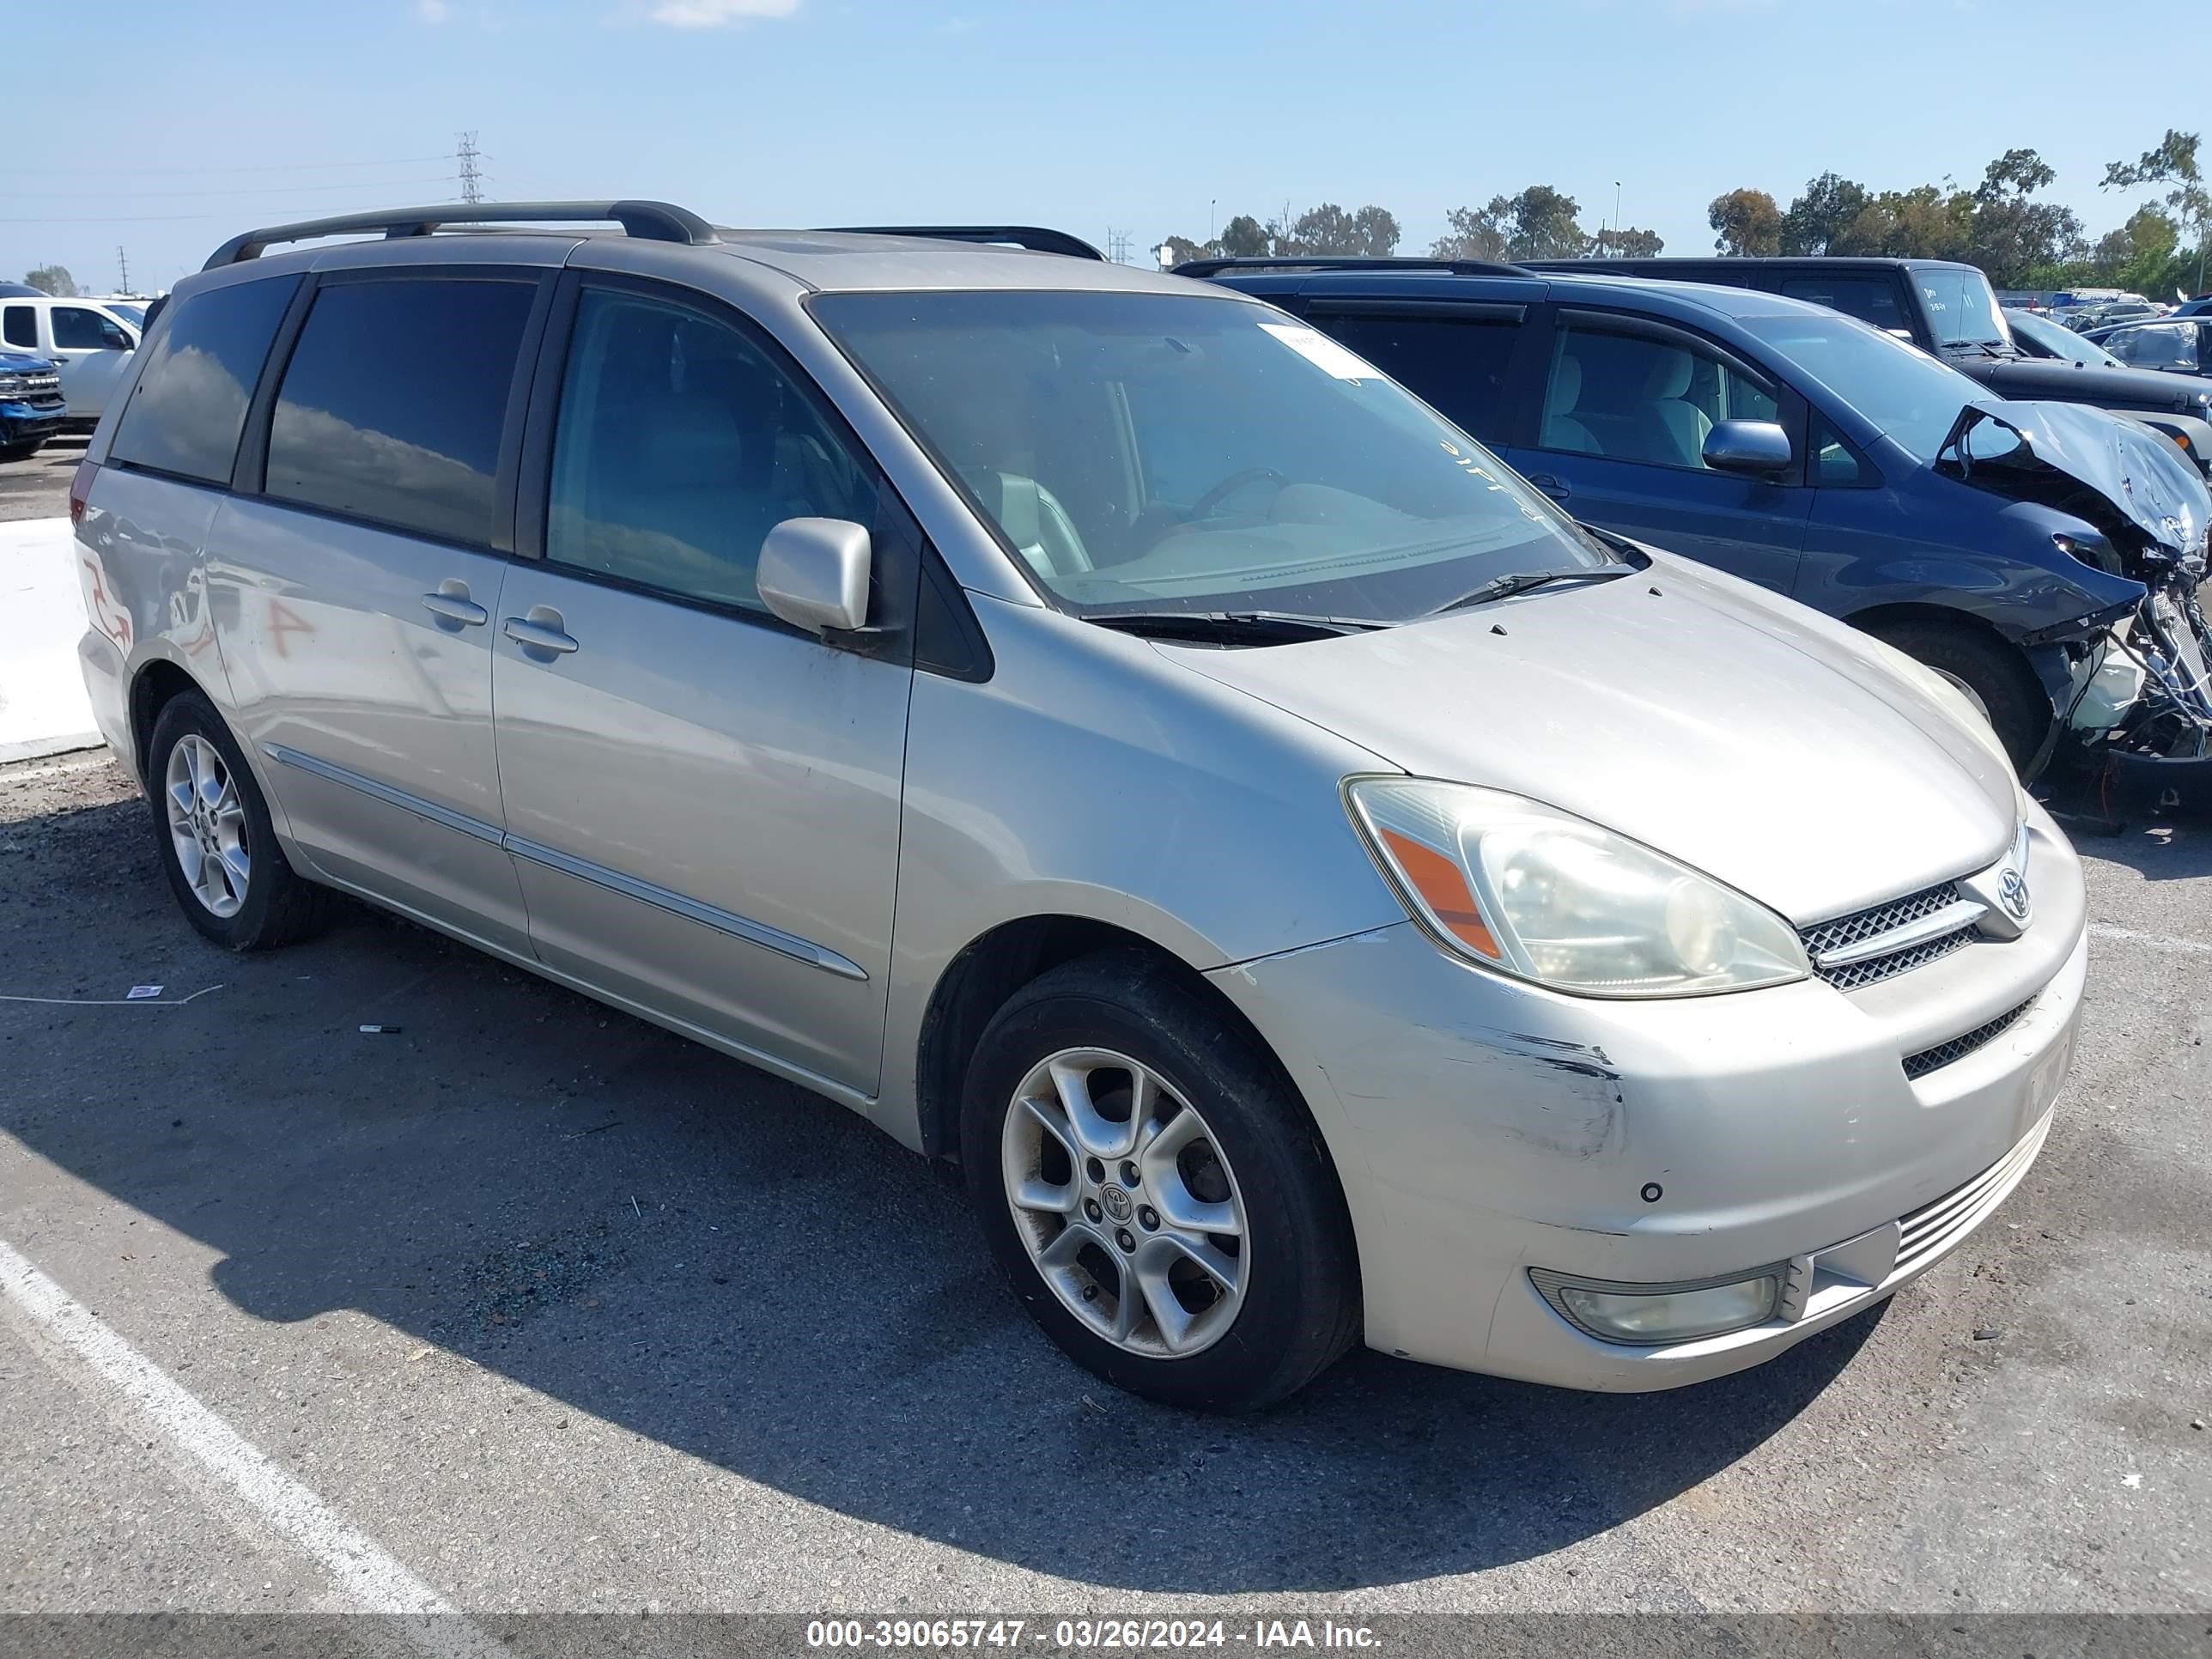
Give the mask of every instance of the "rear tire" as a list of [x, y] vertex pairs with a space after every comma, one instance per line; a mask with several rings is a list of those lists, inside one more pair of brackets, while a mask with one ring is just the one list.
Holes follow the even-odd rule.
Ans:
[[1143, 951], [1124, 949], [1101, 952], [1051, 969], [1009, 999], [979, 1041], [966, 1078], [961, 1140], [966, 1181], [985, 1234], [1031, 1316], [1071, 1358], [1113, 1385], [1171, 1406], [1231, 1413], [1264, 1408], [1295, 1393], [1342, 1355], [1360, 1330], [1356, 1249], [1340, 1188], [1317, 1127], [1277, 1065], [1233, 1019]]
[[2051, 703], [2023, 655], [2014, 647], [1968, 628], [1931, 622], [1906, 622], [1872, 627], [1868, 632], [1962, 686], [1982, 708], [2016, 769], [2025, 777], [2041, 751], [2054, 717]]
[[325, 921], [331, 894], [296, 874], [277, 845], [267, 806], [235, 738], [213, 705], [197, 690], [178, 692], [161, 710], [148, 748], [147, 781], [153, 829], [165, 873], [186, 920], [206, 939], [242, 953], [275, 948], [307, 937]]

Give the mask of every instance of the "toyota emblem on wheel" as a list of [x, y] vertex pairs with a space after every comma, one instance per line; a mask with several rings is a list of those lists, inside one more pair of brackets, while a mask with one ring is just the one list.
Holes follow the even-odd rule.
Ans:
[[2026, 923], [2029, 917], [2031, 909], [2031, 894], [2025, 877], [2016, 870], [2008, 868], [2002, 872], [1998, 886], [1999, 898], [2005, 910], [2016, 922]]
[[1100, 1190], [1100, 1200], [1107, 1214], [1116, 1223], [1126, 1223], [1134, 1212], [1134, 1203], [1130, 1194], [1118, 1185], [1107, 1184]]

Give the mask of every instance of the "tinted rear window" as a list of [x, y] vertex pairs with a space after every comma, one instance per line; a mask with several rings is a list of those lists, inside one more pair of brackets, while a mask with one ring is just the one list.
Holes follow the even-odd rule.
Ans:
[[173, 301], [111, 446], [111, 458], [219, 484], [228, 483], [252, 393], [268, 349], [301, 279], [292, 276], [238, 283]]
[[265, 489], [267, 495], [470, 544], [489, 541], [493, 524], [497, 457], [521, 338], [536, 288], [525, 281], [410, 279], [336, 284], [318, 293], [287, 368], [271, 421]]
[[1773, 283], [1774, 291], [1789, 297], [1830, 307], [1887, 331], [1910, 330], [1910, 322], [1899, 303], [1896, 283], [1886, 276], [1869, 274], [1804, 274], [1793, 272], [1782, 275]]
[[1472, 434], [1486, 439], [1496, 438], [1505, 372], [1518, 329], [1510, 322], [1411, 316], [1348, 316], [1316, 313], [1310, 319]]

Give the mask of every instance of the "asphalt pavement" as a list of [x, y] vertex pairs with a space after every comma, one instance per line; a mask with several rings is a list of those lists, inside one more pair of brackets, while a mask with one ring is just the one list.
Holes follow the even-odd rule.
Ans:
[[1357, 1354], [1284, 1409], [1248, 1420], [1186, 1416], [1114, 1393], [1060, 1358], [1016, 1309], [952, 1184], [844, 1110], [408, 925], [351, 907], [314, 943], [246, 959], [205, 945], [175, 913], [132, 782], [101, 755], [0, 769], [0, 1266], [18, 1285], [0, 1319], [0, 1610], [318, 1611], [398, 1602], [499, 1615], [578, 1610], [1214, 1614], [1254, 1608], [1341, 1617], [1462, 1611], [2212, 1611], [2212, 1150], [2205, 1039], [2212, 997], [2212, 831], [2154, 820], [2087, 841], [2095, 952], [2075, 1070], [2041, 1162], [1978, 1236], [1894, 1301], [1750, 1373], [1665, 1395], [1583, 1396]]
[[83, 457], [88, 434], [79, 432], [48, 441], [34, 455], [20, 460], [0, 461], [0, 522], [66, 515], [70, 481]]

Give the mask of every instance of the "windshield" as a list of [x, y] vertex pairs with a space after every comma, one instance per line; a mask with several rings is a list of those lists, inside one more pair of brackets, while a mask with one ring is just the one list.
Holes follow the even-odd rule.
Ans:
[[2194, 321], [2179, 323], [2148, 323], [2116, 331], [2104, 337], [2106, 348], [2125, 364], [2140, 368], [2195, 372], [2201, 367], [2198, 353], [2198, 325]]
[[1923, 463], [1932, 462], [1963, 407], [1986, 396], [1980, 385], [1913, 347], [1868, 325], [1841, 316], [1746, 315], [1738, 320], [1787, 360], [1808, 373], [1866, 420]]
[[2008, 347], [2011, 343], [2002, 313], [1985, 276], [1980, 270], [1969, 268], [1917, 268], [1911, 273], [1919, 287], [1935, 340], [1939, 345], [1984, 344]]
[[1542, 497], [1479, 446], [1341, 346], [1269, 308], [1241, 299], [1152, 293], [994, 291], [829, 295], [814, 299], [811, 310], [1052, 597], [1071, 611], [1264, 610], [1381, 620], [1417, 617], [1501, 574], [1598, 568], [1613, 562]]
[[2036, 355], [2057, 357], [2068, 362], [2102, 367], [2120, 367], [2118, 358], [2060, 323], [2029, 313], [2008, 311], [2004, 316], [2016, 342], [2025, 342], [2031, 348], [2039, 348]]

